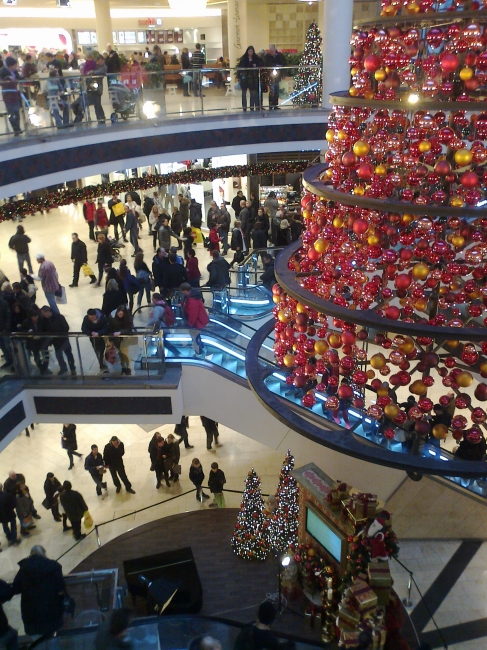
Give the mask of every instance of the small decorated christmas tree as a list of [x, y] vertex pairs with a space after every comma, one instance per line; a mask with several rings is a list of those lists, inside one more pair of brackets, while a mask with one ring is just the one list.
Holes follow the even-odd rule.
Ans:
[[318, 26], [314, 21], [310, 26], [307, 33], [305, 46], [299, 66], [298, 71], [294, 78], [293, 105], [321, 105], [322, 93], [322, 67], [323, 63], [322, 46], [322, 40]]
[[273, 516], [269, 524], [269, 542], [271, 549], [277, 553], [285, 552], [289, 548], [296, 548], [298, 540], [298, 529], [299, 507], [298, 497], [299, 493], [298, 485], [291, 472], [294, 467], [294, 457], [289, 449], [280, 473], [279, 484], [276, 494], [276, 508]]
[[234, 552], [239, 556], [246, 559], [255, 559], [264, 560], [267, 556], [268, 552], [267, 535], [267, 529], [268, 523], [264, 516], [263, 510], [264, 506], [261, 487], [261, 482], [254, 469], [249, 472], [245, 482], [245, 489], [242, 497], [241, 504], [233, 536], [231, 542]]

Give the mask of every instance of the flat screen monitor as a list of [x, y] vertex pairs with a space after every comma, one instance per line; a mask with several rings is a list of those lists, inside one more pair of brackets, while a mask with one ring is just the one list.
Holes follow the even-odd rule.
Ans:
[[341, 564], [346, 554], [344, 554], [344, 543], [346, 539], [345, 535], [340, 533], [332, 524], [326, 521], [325, 517], [309, 504], [306, 504], [306, 530], [328, 553], [337, 563]]

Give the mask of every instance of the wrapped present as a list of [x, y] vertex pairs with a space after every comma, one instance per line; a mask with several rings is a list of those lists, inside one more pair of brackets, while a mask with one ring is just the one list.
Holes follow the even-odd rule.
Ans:
[[390, 599], [391, 587], [385, 587], [374, 586], [372, 588], [377, 597], [378, 606], [387, 607], [389, 603]]
[[378, 502], [376, 495], [367, 493], [359, 493], [352, 496], [352, 503], [353, 513], [356, 519], [359, 520], [366, 518], [371, 518], [375, 517]]
[[342, 515], [342, 520], [347, 521], [345, 520], [349, 519], [355, 528], [359, 525], [367, 524], [367, 518], [360, 518], [356, 517], [355, 512], [353, 508], [353, 500], [350, 498], [341, 501]]
[[382, 650], [386, 642], [387, 634], [386, 627], [382, 623], [372, 626], [372, 650]]
[[368, 563], [368, 574], [369, 584], [372, 588], [376, 587], [391, 587], [392, 583], [392, 578], [391, 576], [389, 562], [380, 561], [375, 563]]
[[359, 644], [359, 639], [360, 631], [356, 630], [350, 631], [341, 630], [339, 644], [340, 647], [345, 648], [356, 648]]
[[351, 488], [346, 483], [339, 481], [338, 480], [335, 484], [334, 488], [338, 490], [340, 494], [340, 499], [342, 500], [348, 498], [350, 494], [350, 490]]
[[377, 596], [368, 584], [360, 580], [356, 580], [354, 584], [350, 587], [350, 591], [356, 602], [361, 613], [364, 614], [367, 612], [375, 612], [378, 603]]
[[330, 505], [332, 509], [338, 509], [340, 506], [340, 493], [338, 489], [335, 488], [331, 490], [330, 491], [327, 496], [327, 501], [329, 505]]
[[351, 609], [350, 607], [340, 602], [338, 613], [338, 618], [337, 623], [340, 629], [355, 629], [360, 621], [360, 613]]

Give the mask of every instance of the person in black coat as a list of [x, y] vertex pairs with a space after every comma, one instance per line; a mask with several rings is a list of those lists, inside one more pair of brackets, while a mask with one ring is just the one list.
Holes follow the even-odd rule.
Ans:
[[103, 233], [99, 233], [97, 237], [98, 244], [97, 253], [96, 263], [98, 266], [99, 273], [98, 277], [98, 281], [96, 284], [97, 287], [101, 286], [101, 282], [105, 268], [106, 267], [108, 268], [112, 266], [113, 260], [112, 253], [112, 249], [110, 244]]
[[234, 252], [234, 257], [230, 265], [231, 269], [236, 262], [238, 264], [243, 261], [245, 254], [248, 250], [247, 244], [246, 242], [244, 233], [241, 227], [241, 222], [238, 220], [235, 221], [235, 226], [232, 232], [231, 242], [230, 247]]
[[264, 273], [260, 277], [262, 283], [266, 290], [272, 293], [272, 288], [276, 282], [275, 276], [274, 265], [275, 262], [273, 257], [267, 253], [263, 255], [264, 269]]
[[63, 599], [66, 589], [61, 566], [58, 562], [47, 558], [45, 549], [41, 546], [36, 545], [31, 548], [29, 557], [22, 559], [19, 563], [19, 569], [12, 585], [12, 595], [21, 594], [21, 614], [26, 634], [31, 635], [52, 635], [63, 626]]
[[[103, 500], [108, 495], [107, 484], [103, 480], [103, 474], [105, 470], [102, 456], [98, 451], [97, 445], [93, 444], [91, 447], [91, 453], [86, 456], [84, 466], [85, 470], [89, 471], [90, 474], [96, 485], [96, 490], [97, 496], [101, 496]], [[102, 496], [102, 487], [105, 492], [106, 493]]]
[[232, 209], [234, 210], [235, 216], [237, 219], [239, 216], [240, 212], [242, 208], [241, 205], [241, 201], [246, 201], [246, 198], [242, 191], [243, 190], [238, 190], [236, 195], [233, 199], [231, 205]]
[[155, 286], [158, 287], [160, 292], [163, 293], [164, 285], [164, 275], [165, 271], [169, 265], [168, 254], [164, 248], [158, 248], [156, 255], [153, 257], [152, 268], [152, 272]]
[[220, 256], [219, 251], [212, 251], [212, 261], [207, 267], [209, 274], [209, 278], [207, 282], [204, 286], [208, 286], [216, 289], [218, 288], [222, 288], [230, 284], [230, 276], [229, 271], [230, 265], [224, 257]]
[[60, 497], [61, 503], [67, 517], [70, 521], [73, 529], [73, 536], [77, 541], [82, 539], [87, 536], [81, 533], [81, 521], [88, 508], [84, 499], [80, 493], [72, 489], [72, 484], [68, 481], [64, 481]]
[[[254, 249], [265, 249], [267, 246], [267, 232], [263, 223], [258, 220], [254, 225], [251, 235], [252, 245]], [[263, 263], [264, 253], [261, 253], [261, 258]]]
[[208, 481], [209, 487], [214, 496], [214, 502], [209, 505], [209, 507], [216, 507], [225, 508], [225, 501], [223, 493], [223, 487], [226, 482], [225, 474], [219, 467], [217, 462], [213, 462], [211, 465], [211, 469]]
[[190, 216], [190, 223], [192, 227], [197, 228], [201, 228], [202, 222], [202, 205], [194, 200], [196, 199], [191, 199], [189, 210]]
[[[78, 287], [79, 277], [81, 267], [88, 262], [87, 248], [85, 243], [79, 239], [77, 233], [73, 233], [72, 237], [71, 258], [73, 262], [73, 279], [72, 284], [68, 285], [71, 287]], [[90, 276], [91, 280], [91, 284], [96, 283], [96, 277], [92, 273]]]
[[165, 462], [169, 455], [170, 450], [168, 444], [159, 432], [157, 432], [149, 444], [149, 450], [152, 466], [156, 474], [156, 489], [160, 489], [163, 476], [167, 487], [171, 487], [169, 480], [169, 474]]
[[196, 487], [196, 499], [201, 502], [205, 499], [210, 499], [209, 495], [203, 492], [202, 486], [205, 476], [202, 466], [198, 458], [194, 458], [190, 467], [189, 473], [189, 477], [191, 481]]
[[131, 488], [131, 483], [126, 474], [123, 461], [124, 449], [124, 444], [115, 436], [113, 436], [108, 444], [105, 446], [103, 456], [105, 466], [108, 467], [118, 494], [121, 490], [120, 478], [124, 484], [127, 491], [132, 494], [136, 492]]
[[187, 271], [185, 267], [178, 263], [176, 254], [171, 254], [168, 259], [170, 263], [164, 268], [163, 285], [163, 296], [165, 297], [169, 296], [172, 290], [179, 288], [179, 286], [187, 281]]
[[90, 342], [94, 350], [102, 372], [107, 375], [108, 371], [104, 356], [105, 350], [105, 342], [104, 335], [108, 334], [109, 330], [109, 325], [108, 318], [99, 309], [88, 309], [87, 314], [83, 320], [81, 330], [85, 335], [90, 337]]
[[73, 460], [73, 455], [80, 457], [82, 457], [82, 454], [77, 452], [77, 448], [76, 424], [63, 424], [62, 437], [63, 447], [67, 450], [67, 454], [70, 461], [70, 465], [68, 468], [70, 471], [74, 465]]
[[18, 647], [18, 632], [10, 626], [2, 605], [12, 598], [11, 587], [8, 583], [3, 580], [0, 580], [0, 641], [7, 650], [16, 650]]
[[170, 473], [170, 477], [174, 482], [178, 482], [179, 478], [179, 474], [175, 470], [175, 466], [179, 464], [180, 456], [180, 451], [179, 442], [175, 438], [174, 434], [169, 434], [166, 440], [167, 448], [167, 452], [168, 456], [165, 460], [165, 469]]
[[119, 305], [125, 304], [127, 301], [127, 297], [125, 291], [120, 290], [118, 283], [115, 279], [110, 279], [107, 284], [107, 289], [104, 294], [102, 303], [101, 312], [108, 318], [113, 311], [117, 309]]
[[[52, 343], [59, 366], [59, 370], [58, 375], [63, 375], [68, 372], [66, 363], [63, 355], [65, 354], [71, 372], [71, 376], [76, 376], [76, 368], [71, 346], [68, 336], [57, 336], [49, 341], [47, 345]], [[59, 313], [54, 313], [50, 307], [44, 306], [41, 310], [42, 319], [41, 326], [42, 333], [49, 333], [59, 335], [69, 332], [69, 326], [64, 316]]]
[[49, 504], [53, 517], [55, 521], [61, 521], [61, 517], [59, 512], [58, 499], [59, 494], [62, 489], [62, 485], [52, 472], [48, 472], [44, 483], [45, 501], [45, 505]]
[[0, 483], [0, 522], [2, 525], [3, 529], [8, 541], [9, 546], [13, 544], [19, 544], [21, 540], [17, 538], [16, 514], [15, 510], [16, 506], [16, 499], [13, 493], [3, 489]]

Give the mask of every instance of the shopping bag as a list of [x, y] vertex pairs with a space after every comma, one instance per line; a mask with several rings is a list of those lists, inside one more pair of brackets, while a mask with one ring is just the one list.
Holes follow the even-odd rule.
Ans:
[[193, 239], [194, 243], [203, 243], [204, 241], [201, 229], [193, 227], [192, 230]]
[[85, 277], [88, 277], [94, 275], [93, 271], [89, 265], [90, 264], [83, 264], [82, 266], [82, 270]]
[[116, 217], [122, 216], [125, 212], [124, 204], [122, 202], [118, 202], [120, 203], [113, 204], [111, 208], [111, 209], [113, 213]]
[[67, 303], [67, 299], [65, 287], [60, 285], [59, 289], [55, 293], [55, 300], [57, 304], [65, 304]]
[[85, 511], [84, 516], [84, 524], [85, 528], [90, 529], [92, 526], [93, 528], [93, 520], [91, 514], [88, 512], [90, 511]]

